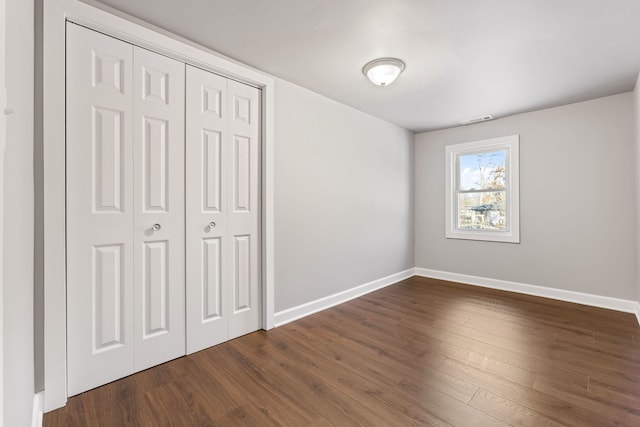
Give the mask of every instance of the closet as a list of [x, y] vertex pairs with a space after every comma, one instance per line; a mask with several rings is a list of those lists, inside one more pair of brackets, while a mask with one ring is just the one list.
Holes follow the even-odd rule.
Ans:
[[260, 90], [68, 22], [66, 60], [66, 119], [67, 315], [68, 395], [73, 395], [161, 363], [261, 328], [260, 228]]

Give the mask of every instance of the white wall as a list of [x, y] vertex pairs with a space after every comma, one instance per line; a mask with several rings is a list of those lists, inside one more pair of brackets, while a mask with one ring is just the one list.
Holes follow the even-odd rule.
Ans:
[[3, 308], [4, 328], [3, 332], [4, 354], [4, 409], [3, 420], [5, 426], [28, 426], [31, 422], [31, 413], [34, 391], [33, 300], [33, 198], [33, 165], [34, 31], [34, 1], [16, 0], [6, 0], [6, 71], [7, 105], [16, 111], [7, 120], [7, 137], [3, 169], [2, 183], [4, 194], [3, 217], [3, 275], [2, 280], [4, 289]]
[[277, 312], [369, 282], [413, 267], [413, 134], [401, 128], [282, 80], [276, 80], [275, 115], [275, 308]]
[[[631, 92], [585, 102], [518, 115], [480, 124], [420, 134], [416, 136], [415, 168], [416, 172], [416, 226], [415, 247], [417, 267], [550, 287], [624, 299], [636, 299], [636, 253], [635, 163], [632, 116], [633, 102]], [[521, 244], [496, 243], [445, 239], [445, 210], [444, 165], [445, 145], [509, 135], [520, 134], [520, 192]]]

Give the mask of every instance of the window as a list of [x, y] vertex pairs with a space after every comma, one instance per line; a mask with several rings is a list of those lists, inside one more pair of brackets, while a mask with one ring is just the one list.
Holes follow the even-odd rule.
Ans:
[[519, 243], [519, 135], [503, 137], [461, 144], [446, 146], [446, 219], [447, 223], [446, 237], [450, 238]]

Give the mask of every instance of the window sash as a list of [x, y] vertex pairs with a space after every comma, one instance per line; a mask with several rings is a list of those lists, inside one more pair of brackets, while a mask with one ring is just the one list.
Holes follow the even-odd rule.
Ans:
[[461, 185], [461, 157], [470, 155], [479, 154], [499, 152], [505, 152], [505, 175], [504, 179], [505, 183], [505, 188], [509, 185], [510, 181], [511, 168], [510, 167], [511, 147], [507, 146], [506, 147], [494, 148], [487, 147], [464, 149], [456, 150], [454, 155], [455, 161], [455, 187], [456, 191], [482, 191], [486, 189], [461, 190]]
[[[456, 194], [455, 207], [456, 207], [455, 214], [455, 229], [461, 232], [478, 232], [502, 233], [509, 232], [511, 228], [511, 219], [509, 213], [510, 194], [505, 190], [492, 190], [494, 191], [466, 192], [459, 192]], [[486, 228], [469, 228], [461, 226], [461, 212], [462, 208], [460, 205], [460, 195], [467, 194], [482, 194], [485, 193], [504, 193], [505, 200], [504, 201], [504, 229]]]
[[480, 193], [484, 193], [503, 192], [507, 192], [509, 191], [507, 187], [503, 188], [499, 188], [483, 190], [456, 190], [456, 193], [459, 194]]
[[[519, 134], [488, 140], [445, 146], [447, 158], [447, 203], [446, 208], [447, 238], [519, 243], [519, 140]], [[498, 188], [462, 189], [463, 176], [461, 157], [477, 154], [490, 153], [500, 152], [504, 153], [504, 187]], [[485, 214], [484, 218], [478, 221], [482, 224], [477, 228], [470, 227], [466, 218], [469, 213], [461, 213], [461, 209], [464, 195], [477, 195], [478, 199], [482, 201], [482, 195], [491, 193], [502, 193], [502, 198], [492, 204], [499, 203], [498, 209], [492, 209], [493, 214]], [[482, 217], [482, 213], [478, 211], [473, 217], [473, 221], [477, 220], [478, 216]], [[494, 166], [503, 166], [501, 157], [498, 164]], [[498, 220], [495, 216], [496, 211], [500, 212]], [[491, 225], [484, 227], [490, 219]], [[465, 161], [465, 168], [470, 166]], [[465, 208], [472, 206], [465, 203]], [[465, 225], [461, 225], [464, 217]], [[469, 188], [469, 183], [464, 185]]]

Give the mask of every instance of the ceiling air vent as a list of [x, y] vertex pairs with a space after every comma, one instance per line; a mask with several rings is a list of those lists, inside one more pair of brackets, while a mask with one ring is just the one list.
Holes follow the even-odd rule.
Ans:
[[485, 121], [493, 120], [495, 118], [491, 115], [484, 115], [484, 116], [468, 119], [460, 121], [460, 124], [465, 125], [467, 125]]

